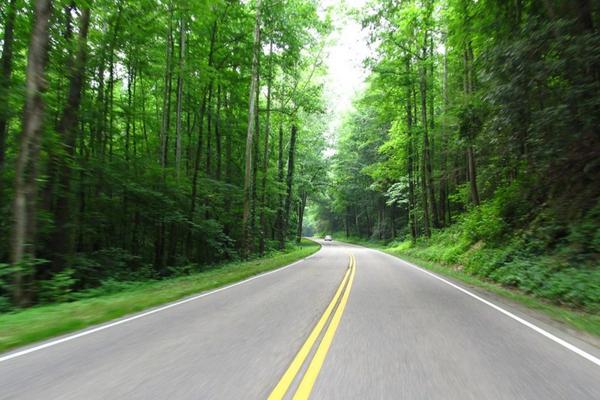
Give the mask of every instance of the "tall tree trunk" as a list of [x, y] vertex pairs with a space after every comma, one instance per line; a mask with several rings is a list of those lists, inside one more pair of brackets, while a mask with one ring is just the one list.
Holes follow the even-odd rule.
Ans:
[[291, 129], [290, 143], [288, 155], [288, 163], [286, 183], [286, 197], [284, 206], [283, 225], [283, 230], [282, 239], [279, 244], [279, 248], [282, 249], [285, 247], [285, 239], [287, 238], [289, 227], [290, 214], [293, 190], [293, 184], [295, 160], [295, 156], [297, 133], [297, 126], [293, 123]]
[[[206, 88], [202, 97], [202, 99], [199, 114], [199, 120], [198, 137], [194, 161], [194, 167], [192, 181], [192, 187], [191, 202], [189, 220], [193, 223], [197, 200], [197, 183], [199, 174], [202, 151], [202, 137], [203, 133], [204, 117], [206, 109], [207, 96], [208, 94]], [[186, 251], [189, 259], [191, 257], [192, 251], [192, 233], [190, 229], [188, 231], [186, 242]]]
[[252, 65], [252, 72], [249, 97], [249, 106], [248, 125], [246, 138], [245, 161], [244, 190], [242, 228], [242, 253], [245, 258], [249, 255], [250, 245], [250, 237], [249, 225], [252, 191], [252, 164], [253, 138], [255, 126], [256, 94], [258, 87], [258, 59], [260, 48], [261, 1], [257, 0], [256, 5], [256, 12], [254, 32], [253, 54]]
[[[409, 191], [408, 218], [412, 241], [415, 242], [417, 237], [415, 189], [414, 174], [414, 157], [413, 128], [413, 123], [411, 86], [408, 86], [406, 96], [406, 107], [407, 129], [408, 140], [407, 141], [407, 167], [409, 186]], [[405, 61], [407, 75], [410, 75], [411, 71], [410, 62], [410, 58], [407, 57]]]
[[[121, 1], [118, 1], [118, 8], [114, 26], [112, 38], [110, 44], [110, 50], [108, 92], [105, 103], [105, 113], [109, 119], [107, 132], [109, 151], [109, 160], [112, 160], [114, 149], [114, 142], [113, 138], [114, 132], [115, 113], [114, 108], [114, 85], [116, 80], [115, 73], [115, 68], [118, 68], [120, 64], [118, 60], [114, 61], [116, 55], [115, 51], [118, 47], [119, 34], [121, 33], [122, 11], [123, 6]], [[112, 186], [108, 185], [109, 195], [112, 199]]]
[[222, 147], [221, 124], [221, 106], [222, 100], [221, 85], [219, 84], [217, 88], [217, 99], [215, 119], [215, 142], [216, 150], [215, 148], [216, 156], [216, 166], [215, 177], [217, 180], [221, 180], [222, 171]]
[[[284, 183], [284, 170], [283, 147], [283, 127], [281, 121], [279, 125], [278, 140], [278, 168], [277, 181], [279, 186], [282, 187]], [[279, 195], [277, 201], [277, 216], [276, 220], [277, 230], [277, 236], [279, 243], [285, 243], [284, 232], [284, 215], [283, 211], [284, 207], [284, 200], [283, 196]]]
[[344, 218], [345, 236], [347, 238], [349, 238], [350, 234], [350, 229], [349, 225], [350, 225], [348, 220], [349, 218], [349, 211], [347, 207], [346, 206], [346, 210]]
[[446, 122], [449, 102], [448, 95], [448, 59], [446, 51], [444, 55], [442, 91], [443, 91], [443, 119], [441, 129], [442, 140], [441, 157], [441, 172], [439, 188], [439, 216], [441, 225], [444, 226], [447, 224], [447, 215], [448, 187], [448, 171], [447, 167], [448, 149], [448, 143], [447, 124]]
[[396, 208], [393, 204], [389, 209], [390, 220], [391, 226], [390, 225], [391, 231], [391, 239], [395, 239], [397, 234], [396, 229], [395, 212]]
[[117, 16], [117, 20], [115, 24], [113, 36], [111, 42], [110, 50], [109, 71], [108, 93], [106, 97], [106, 101], [105, 110], [107, 110], [109, 120], [107, 133], [109, 152], [109, 160], [111, 160], [112, 162], [114, 142], [113, 144], [114, 108], [114, 103], [115, 63], [115, 48], [116, 46], [120, 23], [120, 8]]
[[186, 23], [183, 14], [180, 19], [179, 55], [178, 77], [177, 82], [177, 103], [176, 126], [176, 170], [177, 178], [180, 178], [180, 169], [182, 146], [181, 138], [182, 120], [182, 109], [183, 87], [183, 71], [185, 67], [185, 53]]
[[102, 146], [104, 142], [104, 115], [103, 111], [104, 103], [104, 76], [105, 72], [106, 52], [105, 46], [103, 46], [100, 55], [100, 63], [98, 67], [97, 79], [98, 85], [96, 99], [94, 109], [94, 127], [90, 145], [92, 153], [96, 155], [102, 154], [103, 150]]
[[129, 165], [130, 156], [131, 134], [131, 128], [134, 118], [132, 115], [132, 105], [133, 95], [132, 86], [135, 81], [135, 70], [133, 66], [133, 63], [130, 59], [127, 66], [127, 109], [126, 113], [125, 142], [125, 153], [126, 167], [130, 166]]
[[[429, 64], [430, 68], [429, 73], [430, 78], [429, 81], [429, 88], [428, 92], [429, 96], [429, 114], [430, 132], [433, 132], [435, 128], [435, 72], [434, 47], [433, 35], [430, 35], [429, 57], [430, 61]], [[434, 151], [435, 147], [432, 137], [431, 144], [431, 155], [432, 159], [435, 159]]]
[[304, 213], [306, 205], [308, 193], [304, 190], [303, 190], [300, 195], [300, 199], [298, 203], [298, 221], [297, 226], [296, 243], [300, 244], [302, 237], [303, 223]]
[[[423, 133], [423, 187], [426, 192], [427, 200], [430, 207], [431, 218], [434, 227], [439, 227], [439, 222], [433, 177], [432, 165], [431, 148], [428, 125], [427, 106], [427, 73], [425, 65], [422, 63], [420, 70], [420, 86], [421, 108], [421, 114]], [[426, 47], [427, 39], [425, 39], [422, 52], [424, 60], [427, 56], [427, 49]]]
[[[211, 176], [211, 166], [212, 150], [211, 146], [212, 138], [212, 103], [214, 79], [211, 76], [208, 86], [208, 98], [206, 108], [207, 126], [206, 145], [205, 172], [207, 176]], [[209, 67], [212, 67], [214, 60], [214, 54], [217, 38], [218, 20], [216, 17], [211, 28], [211, 33], [209, 50], [208, 63]]]
[[384, 232], [385, 226], [384, 228], [385, 210], [385, 204], [382, 197], [378, 200], [378, 240], [382, 240], [384, 236]]
[[475, 159], [473, 145], [469, 144], [467, 148], [468, 171], [470, 183], [472, 200], [475, 205], [479, 205], [480, 201], [477, 184], [477, 180]]
[[420, 68], [420, 85], [421, 111], [421, 124], [423, 132], [423, 150], [421, 168], [421, 178], [422, 194], [424, 223], [424, 231], [426, 236], [430, 237], [431, 219], [430, 208], [429, 206], [431, 197], [429, 195], [429, 177], [428, 173], [432, 170], [430, 169], [429, 150], [429, 145], [427, 119], [426, 81], [425, 68], [422, 64]]
[[353, 211], [354, 219], [353, 217], [356, 234], [358, 237], [362, 237], [361, 233], [360, 226], [359, 216], [355, 206], [353, 207]]
[[212, 147], [212, 118], [213, 114], [212, 110], [213, 86], [213, 80], [211, 79], [208, 90], [207, 111], [206, 115], [207, 121], [206, 149], [205, 164], [205, 172], [207, 176], [211, 176], [211, 169]]
[[[225, 117], [225, 125], [223, 131], [225, 134], [225, 181], [228, 185], [229, 188], [233, 181], [233, 162], [232, 158], [233, 144], [233, 136], [234, 128], [232, 112], [231, 98], [231, 94], [226, 91], [223, 94], [224, 109]], [[231, 216], [232, 200], [230, 195], [226, 195], [224, 203], [224, 212], [228, 217], [224, 226], [224, 233], [228, 236], [230, 236], [232, 228], [233, 222], [229, 216]]]
[[225, 147], [225, 168], [226, 182], [231, 184], [233, 180], [233, 163], [232, 159], [233, 135], [233, 131], [231, 109], [231, 94], [229, 94], [229, 97], [225, 96], [225, 100], [229, 99], [226, 104], [225, 110], [226, 110], [227, 127], [227, 131]]
[[260, 146], [260, 120], [259, 116], [260, 86], [260, 58], [259, 56], [257, 83], [256, 99], [255, 106], [256, 107], [255, 114], [255, 127], [253, 155], [252, 176], [252, 193], [251, 200], [250, 229], [253, 240], [251, 242], [251, 251], [254, 251], [255, 240], [256, 236], [260, 236], [256, 226], [257, 220], [256, 216], [258, 203], [257, 198], [257, 183], [259, 162]]
[[166, 169], [168, 158], [168, 144], [169, 138], [170, 116], [171, 91], [172, 77], [172, 59], [173, 47], [172, 24], [172, 11], [169, 6], [169, 27], [167, 35], [166, 56], [166, 63], [163, 98], [162, 120], [160, 136], [161, 140], [161, 154], [160, 158], [162, 167]]
[[259, 254], [263, 255], [265, 251], [265, 237], [267, 233], [267, 223], [265, 211], [266, 207], [266, 190], [269, 160], [269, 147], [270, 125], [271, 99], [271, 91], [273, 64], [272, 58], [273, 46], [273, 41], [271, 39], [269, 49], [269, 67], [267, 81], [267, 98], [265, 124], [264, 143], [262, 168], [262, 172], [260, 209], [260, 220], [261, 230], [259, 238]]
[[12, 64], [13, 52], [12, 48], [14, 40], [14, 28], [16, 16], [16, 6], [17, 0], [10, 0], [6, 10], [6, 14], [3, 39], [2, 56], [0, 60], [1, 67], [0, 84], [0, 119], [0, 196], [2, 192], [2, 175], [5, 159], [6, 145], [6, 141], [8, 134], [8, 124], [10, 116], [10, 108], [8, 98], [12, 73]]
[[[475, 205], [479, 205], [480, 201], [477, 184], [476, 165], [473, 144], [473, 137], [469, 137], [466, 151], [467, 161], [467, 173], [471, 191], [471, 199]], [[465, 72], [464, 83], [464, 90], [467, 96], [468, 97], [472, 95], [475, 89], [474, 90], [473, 51], [470, 41], [468, 41], [464, 53], [464, 68]]]
[[[413, 146], [412, 150], [413, 158], [413, 177], [415, 184], [415, 189], [420, 186], [422, 181], [421, 176], [422, 166], [419, 160], [420, 160], [419, 149], [417, 145], [417, 141], [418, 137], [413, 137]], [[412, 90], [413, 120], [413, 124], [415, 127], [418, 123], [418, 103], [417, 88], [411, 85]], [[428, 206], [423, 209], [423, 232], [426, 236], [429, 234], [430, 222]], [[425, 194], [425, 191], [421, 190], [422, 198], [426, 201], [422, 201], [423, 205], [427, 206], [427, 198]], [[418, 230], [419, 232], [418, 217], [415, 212], [415, 224], [417, 231], [417, 236], [419, 236]], [[417, 203], [417, 196], [415, 193], [415, 208]]]
[[[132, 69], [131, 96], [131, 101], [129, 104], [129, 113], [131, 117], [131, 123], [133, 146], [133, 155], [135, 160], [137, 160], [138, 144], [138, 140], [136, 128], [137, 112], [137, 105], [136, 100], [137, 98], [136, 91], [138, 79], [138, 72], [135, 64]], [[137, 162], [133, 165], [137, 166]], [[137, 174], [137, 168], [136, 171]]]
[[139, 76], [138, 80], [139, 80], [140, 84], [141, 96], [140, 103], [141, 101], [141, 112], [142, 134], [144, 142], [144, 145], [146, 149], [145, 153], [149, 156], [151, 154], [151, 150], [149, 144], [147, 132], [146, 115], [146, 106], [145, 89], [144, 82], [142, 74], [142, 68], [140, 67], [138, 72]]
[[[194, 129], [197, 122], [197, 113], [193, 110], [191, 94], [192, 91], [191, 84], [187, 84], [187, 91], [184, 91], [185, 101], [185, 105], [182, 107], [185, 109], [186, 117], [186, 125], [187, 141], [185, 149], [185, 175], [188, 176], [190, 175], [191, 167], [192, 143], [192, 133]], [[191, 122], [193, 117], [193, 123]]]
[[56, 231], [52, 242], [54, 270], [57, 270], [73, 250], [74, 240], [73, 234], [74, 230], [71, 223], [71, 164], [75, 155], [76, 133], [80, 105], [85, 76], [85, 66], [87, 54], [87, 38], [90, 16], [89, 4], [81, 10], [77, 51], [70, 62], [69, 93], [57, 130], [60, 136], [65, 153], [58, 161], [59, 180], [60, 186], [55, 208], [55, 219]]
[[26, 77], [25, 107], [23, 117], [23, 130], [21, 136], [15, 172], [14, 216], [12, 252], [12, 263], [19, 268], [14, 275], [14, 300], [17, 305], [23, 305], [28, 302], [26, 290], [24, 286], [25, 277], [20, 267], [25, 257], [35, 258], [37, 183], [37, 170], [44, 115], [44, 107], [43, 94], [47, 88], [45, 73], [48, 55], [49, 29], [49, 22], [52, 11], [52, 5], [50, 0], [35, 0], [35, 15], [29, 50]]

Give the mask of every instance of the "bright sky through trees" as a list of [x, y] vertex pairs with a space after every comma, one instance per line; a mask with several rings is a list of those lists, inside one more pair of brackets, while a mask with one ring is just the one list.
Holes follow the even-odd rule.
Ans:
[[321, 0], [323, 9], [333, 7], [332, 17], [335, 30], [331, 35], [325, 62], [328, 69], [326, 78], [325, 93], [331, 115], [329, 122], [328, 132], [330, 136], [330, 140], [335, 138], [335, 132], [339, 128], [343, 114], [351, 108], [352, 100], [356, 93], [362, 89], [367, 74], [362, 65], [364, 59], [369, 55], [370, 51], [367, 41], [366, 32], [362, 30], [359, 22], [350, 15], [351, 11], [362, 7], [366, 4], [366, 0]]

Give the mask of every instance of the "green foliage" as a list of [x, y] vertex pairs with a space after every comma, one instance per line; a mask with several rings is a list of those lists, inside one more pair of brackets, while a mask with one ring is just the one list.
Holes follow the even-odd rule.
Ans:
[[33, 258], [28, 255], [22, 259], [19, 263], [8, 264], [4, 263], [0, 263], [0, 312], [10, 310], [14, 308], [14, 296], [16, 288], [16, 282], [17, 276], [21, 283], [22, 290], [35, 290], [35, 280], [36, 272], [44, 267], [48, 265], [48, 260]]
[[387, 206], [399, 206], [408, 205], [408, 181], [405, 179], [400, 179], [399, 181], [389, 186], [389, 187], [385, 193], [386, 201]]
[[[445, 262], [455, 264], [460, 263], [462, 254], [470, 248], [469, 242], [466, 242], [462, 236], [460, 230], [454, 228], [452, 229], [437, 231], [433, 232], [430, 240], [422, 238], [417, 241], [415, 247], [405, 248], [406, 250], [415, 249], [419, 249], [427, 254], [427, 258], [437, 262]], [[400, 251], [404, 248], [400, 246], [396, 249]]]
[[462, 221], [461, 226], [463, 230], [463, 235], [465, 239], [472, 243], [481, 240], [487, 243], [496, 243], [501, 240], [503, 235], [507, 232], [508, 226], [504, 221], [502, 216], [503, 204], [497, 201], [490, 201], [477, 206], [472, 209], [462, 216]]
[[[320, 154], [324, 150], [323, 47], [331, 26], [329, 11], [322, 13], [314, 0], [262, 1], [261, 19], [257, 21], [257, 2], [132, 0], [128, 1], [78, 1], [55, 5], [50, 22], [48, 60], [44, 78], [47, 83], [39, 159], [30, 160], [38, 175], [28, 184], [36, 185], [35, 214], [25, 217], [27, 237], [24, 242], [34, 258], [50, 260], [45, 265], [27, 264], [1, 268], [0, 309], [14, 307], [15, 303], [60, 302], [91, 293], [110, 292], [122, 282], [137, 282], [196, 272], [209, 266], [239, 259], [244, 235], [242, 228], [247, 125], [249, 116], [249, 89], [253, 71], [255, 22], [259, 24], [262, 39], [256, 49], [260, 64], [257, 93], [257, 126], [251, 149], [252, 185], [250, 259], [275, 247], [269, 239], [279, 233], [284, 244], [297, 230], [293, 223], [300, 220], [297, 202], [319, 194], [325, 182], [320, 173], [327, 165]], [[15, 30], [10, 78], [0, 71], [0, 119], [8, 125], [0, 134], [0, 150], [4, 163], [0, 165], [0, 237], [0, 262], [8, 263], [15, 218], [12, 205], [17, 183], [16, 159], [23, 150], [20, 138], [24, 117], [27, 57], [34, 23], [30, 9], [20, 0], [15, 9]], [[298, 127], [296, 161], [289, 194], [279, 175], [285, 176], [291, 125]], [[13, 277], [22, 273], [22, 299], [13, 299]], [[9, 3], [1, 4], [0, 37], [4, 36]], [[87, 37], [82, 36], [81, 22], [88, 6], [91, 15]], [[289, 195], [291, 213], [279, 221], [283, 197]], [[281, 129], [281, 156], [279, 152], [278, 129]], [[85, 59], [79, 59], [79, 49], [85, 50]], [[74, 100], [74, 93], [81, 93], [81, 101]], [[69, 68], [81, 62], [83, 69]]]
[[87, 288], [96, 286], [108, 279], [113, 279], [123, 281], [151, 279], [155, 273], [150, 264], [144, 263], [141, 257], [131, 254], [127, 250], [119, 248], [107, 248], [87, 254], [78, 254], [72, 257], [69, 263], [73, 277], [76, 282], [80, 282], [78, 289]]
[[561, 250], [574, 262], [580, 262], [588, 264], [592, 264], [596, 263], [596, 266], [600, 261], [600, 198], [596, 205], [585, 214], [581, 221], [569, 223], [569, 233], [565, 240], [569, 244]]
[[14, 270], [10, 264], [0, 263], [0, 312], [4, 312], [10, 310], [12, 307], [10, 296], [12, 291], [11, 288], [11, 284], [10, 280], [13, 276]]
[[459, 122], [459, 133], [460, 137], [470, 142], [475, 139], [475, 138], [482, 128], [484, 119], [481, 107], [472, 103], [468, 103], [460, 108], [457, 115]]
[[525, 292], [539, 297], [548, 299], [560, 304], [564, 304], [572, 307], [579, 308], [591, 313], [600, 313], [600, 272], [596, 270], [584, 269], [569, 267], [557, 267], [557, 259], [545, 257], [533, 259], [529, 258], [517, 258], [507, 263], [490, 274], [490, 278], [504, 285], [515, 287]]
[[38, 290], [39, 302], [43, 303], [64, 302], [68, 301], [72, 299], [72, 294], [76, 281], [74, 278], [75, 271], [71, 268], [67, 268], [57, 273], [50, 280], [43, 280], [38, 282], [39, 288]]

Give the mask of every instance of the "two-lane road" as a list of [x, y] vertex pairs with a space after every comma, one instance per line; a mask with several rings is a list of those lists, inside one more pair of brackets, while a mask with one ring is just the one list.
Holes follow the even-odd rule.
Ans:
[[290, 266], [208, 294], [195, 297], [121, 323], [107, 324], [93, 330], [17, 350], [0, 356], [0, 399], [246, 399], [287, 398], [348, 399], [600, 399], [600, 352], [595, 348], [501, 304], [442, 279], [385, 254], [364, 248], [333, 242], [325, 244], [316, 255]]

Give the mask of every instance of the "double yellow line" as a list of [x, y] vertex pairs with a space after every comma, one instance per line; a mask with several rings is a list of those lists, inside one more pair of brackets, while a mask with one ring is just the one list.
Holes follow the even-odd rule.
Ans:
[[344, 311], [349, 296], [355, 273], [356, 263], [354, 256], [350, 256], [349, 266], [337, 291], [323, 314], [311, 332], [307, 339], [270, 395], [268, 400], [278, 400], [283, 399], [309, 355], [327, 322], [330, 321], [328, 326], [301, 380], [293, 397], [293, 400], [299, 400], [308, 399], [330, 347]]

